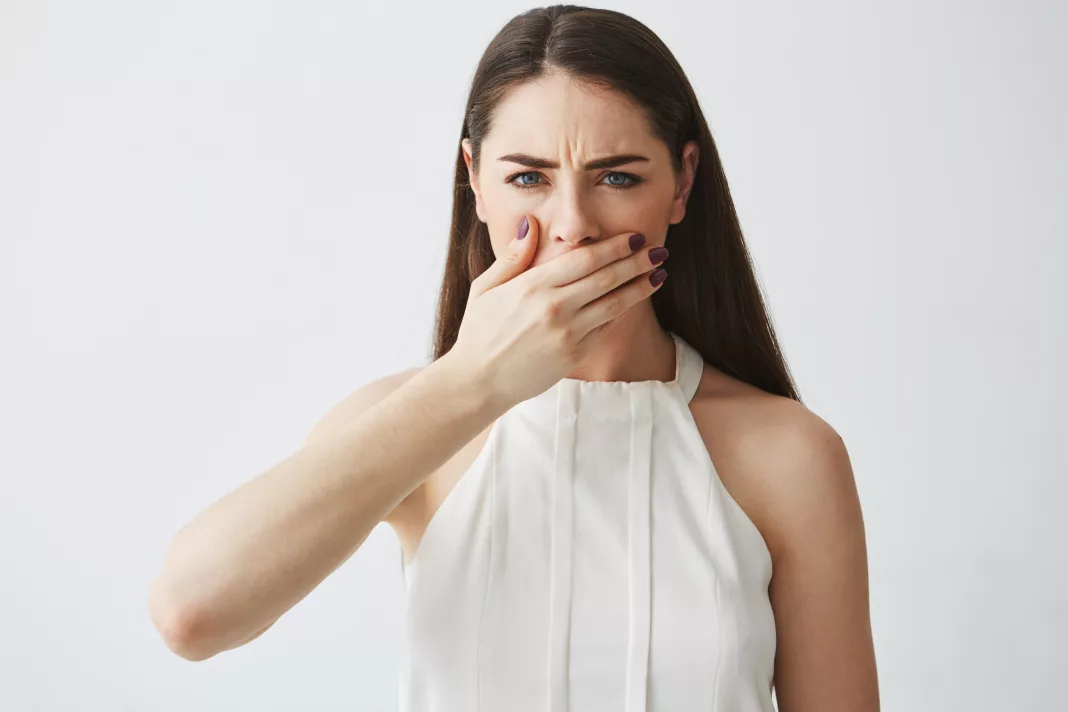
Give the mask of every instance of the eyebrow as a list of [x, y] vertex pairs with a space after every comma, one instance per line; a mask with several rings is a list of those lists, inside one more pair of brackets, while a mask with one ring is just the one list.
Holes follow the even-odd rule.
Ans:
[[[611, 168], [635, 162], [648, 162], [650, 158], [636, 154], [621, 154], [597, 159], [586, 163], [583, 167], [584, 170], [594, 170], [604, 168]], [[555, 169], [559, 168], [559, 163], [546, 159], [536, 157], [521, 153], [514, 153], [501, 156], [498, 161], [517, 163], [532, 168]]]

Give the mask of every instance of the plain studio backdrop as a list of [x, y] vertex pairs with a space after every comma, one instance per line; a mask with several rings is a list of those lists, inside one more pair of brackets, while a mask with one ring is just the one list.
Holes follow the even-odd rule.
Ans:
[[[398, 543], [388, 525], [379, 525], [359, 552], [256, 642], [196, 664], [169, 653], [148, 619], [147, 591], [172, 536], [204, 506], [293, 453], [316, 420], [345, 395], [373, 378], [427, 361], [450, 212], [451, 182], [468, 82], [487, 41], [526, 3], [68, 3], [1, 0], [0, 10], [0, 709], [7, 711], [395, 710], [404, 618]], [[807, 405], [840, 432], [851, 454], [867, 527], [873, 626], [884, 710], [1048, 710], [1062, 705], [1068, 592], [1066, 411], [1068, 119], [1068, 12], [1062, 2], [758, 2], [614, 3], [654, 29], [678, 57], [708, 117], [783, 345]]]

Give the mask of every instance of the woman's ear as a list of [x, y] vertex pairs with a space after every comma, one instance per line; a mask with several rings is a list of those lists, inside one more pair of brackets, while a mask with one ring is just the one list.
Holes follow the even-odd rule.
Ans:
[[676, 224], [682, 221], [685, 215], [686, 204], [694, 183], [699, 157], [698, 142], [690, 141], [682, 149], [682, 169], [677, 178], [677, 183], [669, 224]]
[[467, 167], [469, 184], [474, 194], [475, 200], [476, 213], [478, 217], [483, 223], [487, 222], [484, 212], [480, 190], [478, 182], [478, 175], [472, 164], [472, 152], [470, 138], [463, 138], [461, 144], [465, 163]]

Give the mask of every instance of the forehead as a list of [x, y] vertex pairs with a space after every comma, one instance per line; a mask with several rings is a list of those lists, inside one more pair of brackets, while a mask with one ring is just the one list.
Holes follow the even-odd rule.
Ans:
[[561, 74], [553, 74], [512, 88], [497, 107], [490, 132], [484, 140], [484, 151], [493, 155], [515, 151], [520, 151], [544, 157], [577, 156], [585, 157], [645, 151], [649, 156], [657, 143], [642, 109], [626, 95], [610, 89], [599, 88]]

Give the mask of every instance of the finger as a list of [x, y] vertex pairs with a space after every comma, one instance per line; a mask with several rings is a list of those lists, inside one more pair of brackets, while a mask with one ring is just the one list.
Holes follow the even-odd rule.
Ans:
[[624, 313], [640, 301], [649, 297], [661, 288], [667, 277], [666, 270], [662, 267], [657, 267], [634, 278], [630, 282], [607, 293], [579, 309], [573, 321], [576, 332], [588, 334]]
[[516, 236], [512, 239], [504, 251], [487, 270], [472, 281], [470, 295], [474, 297], [510, 280], [526, 270], [535, 255], [539, 236], [539, 226], [535, 217], [527, 213], [517, 224]]
[[581, 308], [643, 274], [647, 275], [666, 260], [668, 252], [664, 246], [647, 246], [623, 259], [619, 259], [576, 281], [559, 288], [557, 298], [572, 311], [577, 312]]
[[531, 270], [531, 278], [544, 286], [557, 287], [567, 285], [595, 272], [606, 265], [629, 256], [644, 246], [645, 238], [639, 234], [628, 231], [570, 251]]

